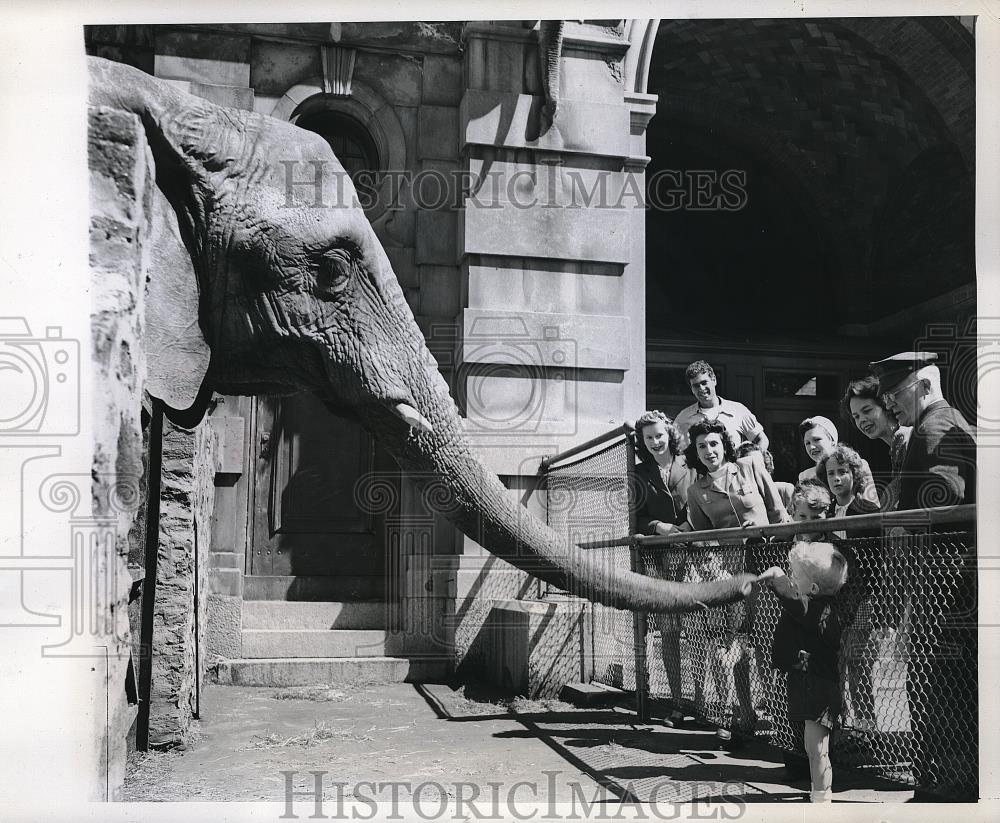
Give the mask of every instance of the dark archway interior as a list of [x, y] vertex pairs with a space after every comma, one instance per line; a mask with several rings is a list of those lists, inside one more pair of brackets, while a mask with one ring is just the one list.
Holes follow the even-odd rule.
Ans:
[[[739, 341], [751, 336], [788, 340], [879, 335], [883, 320], [974, 282], [974, 190], [971, 164], [974, 48], [971, 36], [936, 18], [928, 20], [668, 20], [660, 24], [650, 67], [648, 90], [660, 97], [647, 133], [648, 181], [672, 169], [674, 187], [687, 191], [684, 204], [664, 197], [665, 185], [651, 185], [647, 225], [647, 333], [652, 340], [698, 332]], [[745, 198], [738, 208], [722, 179], [728, 170], [742, 173], [745, 178]], [[917, 336], [924, 319], [914, 312], [913, 328], [897, 322], [892, 333]], [[919, 43], [921, 60], [909, 60]], [[925, 69], [932, 57], [936, 70]]]
[[647, 216], [647, 316], [650, 335], [655, 336], [667, 328], [739, 337], [765, 330], [778, 335], [831, 332], [844, 321], [828, 309], [837, 264], [829, 253], [830, 239], [804, 211], [802, 203], [748, 147], [720, 139], [711, 133], [668, 123], [657, 129], [655, 121], [650, 126], [647, 145], [652, 159], [648, 171], [651, 207]]

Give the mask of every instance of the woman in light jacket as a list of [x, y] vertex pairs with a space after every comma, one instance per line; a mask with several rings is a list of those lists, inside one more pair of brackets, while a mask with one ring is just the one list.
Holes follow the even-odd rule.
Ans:
[[738, 459], [723, 425], [715, 422], [701, 422], [689, 429], [689, 445], [685, 453], [688, 465], [694, 467], [697, 477], [688, 488], [688, 519], [694, 530], [703, 530], [755, 526], [790, 521], [776, 486], [766, 470], [761, 453], [756, 452]]
[[[790, 521], [775, 484], [766, 469], [762, 454], [757, 451], [739, 459], [723, 425], [708, 421], [695, 424], [689, 429], [689, 445], [685, 453], [688, 465], [694, 468], [697, 476], [688, 489], [688, 521], [694, 531], [729, 528], [742, 528]], [[728, 614], [714, 625], [707, 621], [704, 630], [709, 638], [708, 661], [719, 699], [728, 705], [722, 708], [724, 723], [733, 726], [737, 736], [725, 727], [716, 733], [720, 743], [736, 745], [745, 737], [752, 737], [756, 721], [750, 687], [750, 660], [755, 657], [762, 687], [770, 680], [770, 673], [764, 670], [764, 660], [754, 655], [748, 641], [754, 617], [754, 604], [751, 599], [737, 609], [729, 609]], [[722, 577], [743, 569], [728, 569], [708, 552], [701, 568], [695, 568], [701, 579], [712, 579], [712, 575]], [[750, 553], [744, 559], [746, 572], [757, 573], [761, 570]], [[724, 681], [731, 683], [736, 698], [734, 706], [729, 694], [718, 694]]]

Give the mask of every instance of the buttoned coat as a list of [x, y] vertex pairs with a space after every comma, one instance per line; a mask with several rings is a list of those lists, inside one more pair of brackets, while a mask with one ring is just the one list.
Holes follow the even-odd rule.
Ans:
[[911, 434], [899, 476], [899, 510], [974, 503], [976, 498], [976, 445], [971, 428], [960, 412], [943, 399], [929, 405], [924, 411]]
[[697, 477], [688, 488], [688, 520], [695, 530], [703, 530], [740, 527], [747, 523], [758, 525], [787, 522], [789, 518], [774, 482], [766, 470], [761, 453], [755, 452], [725, 465], [725, 474], [715, 483], [707, 474]]
[[635, 469], [636, 480], [634, 505], [636, 509], [636, 532], [651, 536], [656, 533], [655, 526], [658, 521], [678, 525], [686, 522], [688, 489], [694, 473], [689, 470], [683, 455], [675, 456], [665, 483], [659, 467], [653, 459], [639, 462]]

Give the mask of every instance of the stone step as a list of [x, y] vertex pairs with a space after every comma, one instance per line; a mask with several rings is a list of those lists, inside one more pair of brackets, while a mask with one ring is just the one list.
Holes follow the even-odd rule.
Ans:
[[332, 602], [381, 600], [385, 595], [385, 578], [381, 576], [352, 576], [348, 575], [326, 576], [275, 576], [249, 575], [243, 579], [243, 600], [325, 601]]
[[345, 658], [382, 657], [386, 655], [387, 633], [383, 630], [329, 630], [302, 629], [294, 630], [257, 629], [250, 630], [243, 629], [242, 634], [242, 653], [244, 658]]
[[243, 603], [242, 626], [244, 630], [253, 629], [384, 629], [389, 627], [392, 605], [379, 600], [347, 602], [266, 600], [248, 600]]
[[450, 674], [448, 661], [444, 658], [426, 659], [415, 659], [388, 657], [356, 657], [349, 658], [236, 659], [219, 662], [217, 672], [217, 682], [226, 685], [277, 687], [290, 686], [313, 686], [339, 684], [365, 684], [395, 682], [443, 682]]
[[220, 552], [212, 551], [209, 556], [209, 562], [210, 568], [217, 569], [238, 569], [242, 570], [244, 562], [244, 554], [235, 552]]

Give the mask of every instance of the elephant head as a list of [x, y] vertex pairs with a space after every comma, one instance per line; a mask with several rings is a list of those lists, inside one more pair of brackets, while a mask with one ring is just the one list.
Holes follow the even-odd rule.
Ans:
[[[184, 281], [179, 260], [175, 271], [161, 266], [155, 275], [170, 281], [158, 294], [197, 291], [198, 323], [188, 318], [195, 342], [183, 345], [181, 356], [167, 361], [170, 370], [192, 369], [198, 382], [207, 362], [206, 385], [220, 392], [237, 394], [314, 392], [333, 412], [358, 419], [386, 448], [404, 470], [439, 478], [448, 491], [442, 507], [452, 521], [493, 553], [543, 580], [610, 605], [654, 611], [683, 611], [732, 601], [750, 592], [750, 576], [693, 585], [664, 581], [608, 567], [586, 552], [565, 542], [510, 498], [500, 481], [474, 456], [464, 436], [460, 416], [404, 297], [387, 257], [359, 205], [352, 185], [324, 138], [295, 126], [262, 115], [217, 106], [127, 66], [90, 57], [91, 104], [134, 112], [142, 122], [155, 163], [157, 186], [172, 206], [193, 274], [190, 282]], [[287, 186], [290, 167], [297, 176], [318, 168], [342, 185], [328, 187], [318, 208], [313, 186]], [[156, 321], [158, 307], [147, 305], [147, 317]]]

